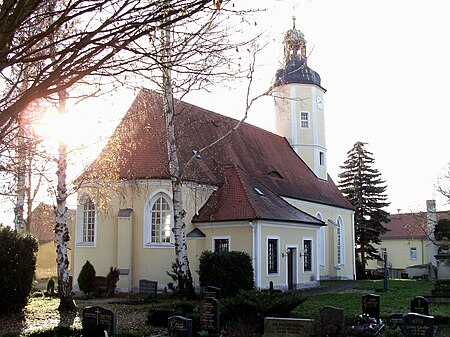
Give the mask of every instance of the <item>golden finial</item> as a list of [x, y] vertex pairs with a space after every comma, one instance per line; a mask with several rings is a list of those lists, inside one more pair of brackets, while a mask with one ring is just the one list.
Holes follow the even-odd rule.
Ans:
[[293, 24], [293, 29], [295, 29], [295, 23], [296, 19], [295, 15], [292, 16]]

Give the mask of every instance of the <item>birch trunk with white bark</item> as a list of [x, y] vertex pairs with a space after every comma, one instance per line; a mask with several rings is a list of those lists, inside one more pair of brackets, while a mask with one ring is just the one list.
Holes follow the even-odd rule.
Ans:
[[162, 70], [163, 74], [163, 107], [166, 120], [166, 127], [167, 143], [169, 163], [169, 171], [172, 183], [174, 223], [172, 231], [173, 231], [175, 244], [175, 259], [179, 290], [181, 295], [188, 298], [195, 298], [192, 276], [190, 269], [185, 232], [185, 212], [183, 204], [182, 179], [176, 143], [174, 119], [175, 111], [170, 64], [171, 60], [171, 29], [169, 24], [162, 32], [163, 52], [162, 58], [163, 64]]
[[[68, 241], [70, 241], [70, 237], [67, 224], [66, 212], [67, 186], [66, 188], [67, 148], [64, 142], [61, 139], [59, 142], [57, 180], [56, 206], [55, 213], [56, 218], [55, 229], [56, 252], [57, 258], [58, 290], [60, 304], [57, 310], [64, 311], [76, 310], [76, 306], [72, 296], [69, 278]], [[65, 105], [67, 96], [66, 91], [59, 92], [59, 114], [65, 114]]]

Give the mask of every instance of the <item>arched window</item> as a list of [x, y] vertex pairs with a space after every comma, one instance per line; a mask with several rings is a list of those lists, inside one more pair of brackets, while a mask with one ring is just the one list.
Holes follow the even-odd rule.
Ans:
[[160, 192], [149, 199], [145, 211], [144, 245], [165, 244], [169, 244], [173, 241], [172, 236], [173, 220], [171, 202], [170, 198], [164, 193]]
[[81, 246], [94, 246], [96, 241], [96, 226], [97, 220], [96, 207], [93, 201], [88, 197], [83, 197], [80, 201], [79, 205], [77, 209], [77, 244]]
[[336, 221], [337, 227], [337, 261], [338, 265], [343, 265], [345, 260], [344, 251], [345, 246], [344, 239], [344, 224], [342, 219], [339, 215]]

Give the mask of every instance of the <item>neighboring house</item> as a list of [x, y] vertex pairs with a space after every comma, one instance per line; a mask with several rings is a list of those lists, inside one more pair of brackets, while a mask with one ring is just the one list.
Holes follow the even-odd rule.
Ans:
[[[39, 249], [37, 255], [36, 279], [53, 277], [57, 275], [56, 260], [56, 249], [54, 229], [55, 223], [55, 215], [53, 206], [41, 202], [32, 212], [29, 228], [30, 233], [34, 235], [39, 240]], [[72, 224], [75, 218], [75, 210], [68, 210], [67, 215], [67, 221], [69, 233], [72, 233]], [[72, 256], [71, 243], [69, 240], [69, 262], [73, 261]]]
[[[427, 212], [407, 213], [392, 214], [389, 216], [390, 222], [384, 225], [388, 230], [385, 234], [381, 235], [381, 245], [374, 245], [380, 253], [380, 258], [383, 259], [387, 255], [388, 266], [393, 272], [393, 277], [397, 277], [402, 273], [406, 273], [407, 267], [417, 265], [425, 265], [430, 263], [436, 266], [436, 261], [434, 257], [436, 253], [436, 246], [432, 243], [434, 227], [439, 219], [450, 218], [450, 211], [436, 211], [434, 199], [427, 202]], [[369, 261], [367, 269], [378, 269], [383, 267], [383, 261]]]
[[[188, 251], [195, 287], [199, 286], [198, 274], [199, 258], [203, 251], [245, 251], [251, 256], [255, 273], [255, 286], [266, 289], [271, 281], [279, 289], [306, 287], [317, 283], [319, 279], [353, 279], [355, 274], [353, 207], [341, 193], [327, 173], [323, 95], [325, 91], [321, 86], [319, 75], [307, 66], [305, 41], [302, 33], [294, 27], [285, 36], [285, 66], [277, 72], [274, 90], [277, 135], [245, 123], [228, 138], [201, 153], [188, 166], [184, 166], [195, 152], [227, 133], [238, 121], [181, 101], [176, 101], [175, 130], [180, 163], [183, 168], [183, 191]], [[73, 275], [75, 281], [86, 259], [91, 262], [99, 275], [106, 275], [110, 266], [118, 267], [121, 272], [118, 288], [124, 291], [136, 290], [140, 279], [155, 280], [161, 289], [173, 280], [166, 274], [175, 258], [174, 249], [171, 182], [168, 173], [168, 156], [164, 116], [162, 114], [162, 97], [153, 91], [142, 89], [100, 155], [79, 179], [84, 182], [78, 194], [78, 202]]]

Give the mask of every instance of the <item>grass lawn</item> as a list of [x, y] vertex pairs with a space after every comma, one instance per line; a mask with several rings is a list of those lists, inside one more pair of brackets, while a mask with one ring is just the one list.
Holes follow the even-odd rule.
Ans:
[[[362, 313], [362, 296], [372, 293], [380, 295], [380, 314], [381, 318], [385, 319], [392, 313], [406, 313], [410, 312], [410, 302], [414, 297], [424, 295], [430, 293], [434, 286], [433, 281], [423, 280], [398, 280], [388, 280], [388, 291], [375, 292], [379, 289], [383, 289], [383, 280], [369, 281], [359, 281], [355, 283], [356, 285], [337, 292], [331, 293], [308, 296], [308, 292], [304, 291], [307, 297], [306, 301], [292, 312], [294, 316], [300, 318], [310, 318], [319, 319], [319, 312], [322, 307], [328, 305], [345, 309], [346, 320], [350, 325], [357, 316]], [[446, 320], [448, 325], [448, 319], [450, 316], [450, 304], [439, 304], [429, 303], [430, 315], [435, 316], [436, 320]]]

